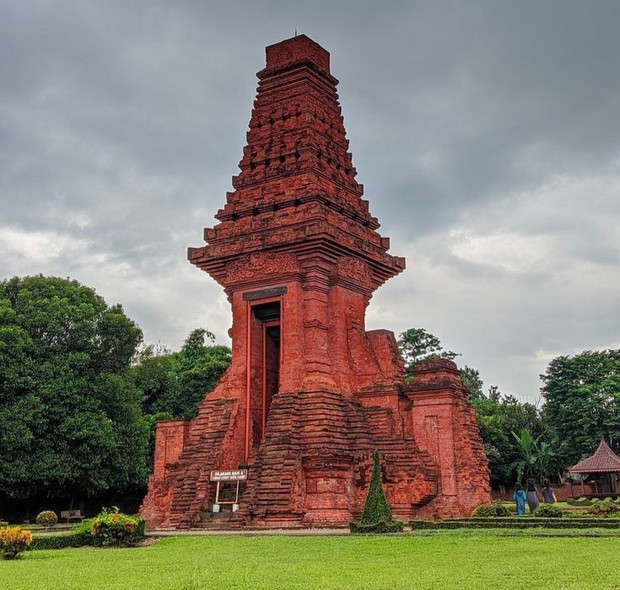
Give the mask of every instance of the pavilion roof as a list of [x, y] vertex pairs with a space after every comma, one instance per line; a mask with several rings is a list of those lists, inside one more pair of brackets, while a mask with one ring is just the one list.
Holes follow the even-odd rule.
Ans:
[[620, 472], [620, 457], [613, 452], [603, 438], [593, 455], [579, 462], [575, 465], [569, 468], [569, 471], [575, 473], [607, 473]]

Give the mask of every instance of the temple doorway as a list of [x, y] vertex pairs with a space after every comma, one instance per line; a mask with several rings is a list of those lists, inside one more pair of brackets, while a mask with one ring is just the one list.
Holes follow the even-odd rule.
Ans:
[[250, 410], [246, 422], [246, 461], [254, 456], [265, 436], [266, 424], [273, 397], [277, 393], [279, 386], [281, 358], [281, 312], [280, 299], [269, 301], [252, 302], [249, 306], [248, 363], [247, 406]]

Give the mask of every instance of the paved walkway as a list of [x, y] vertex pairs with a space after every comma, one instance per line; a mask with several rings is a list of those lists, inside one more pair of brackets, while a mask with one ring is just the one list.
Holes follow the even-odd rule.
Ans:
[[184, 530], [158, 529], [147, 532], [147, 536], [159, 537], [170, 536], [214, 535], [231, 535], [254, 536], [274, 536], [278, 535], [299, 536], [337, 536], [350, 535], [349, 528], [319, 528], [311, 529], [307, 528], [305, 529], [255, 529], [221, 530], [196, 529]]

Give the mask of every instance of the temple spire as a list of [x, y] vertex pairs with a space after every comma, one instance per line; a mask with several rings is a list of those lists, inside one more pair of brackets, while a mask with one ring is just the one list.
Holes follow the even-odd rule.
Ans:
[[[322, 247], [363, 258], [371, 269], [373, 289], [404, 269], [404, 259], [388, 255], [389, 240], [377, 234], [378, 222], [369, 212], [368, 202], [363, 199], [363, 186], [357, 182], [336, 89], [337, 79], [330, 74], [330, 53], [304, 34], [266, 47], [266, 67], [258, 73], [259, 85], [238, 175], [233, 178], [234, 191], [227, 194], [226, 205], [215, 217], [222, 223], [204, 232], [208, 247], [189, 249], [189, 259], [223, 283], [226, 265], [237, 257], [253, 251], [267, 249], [308, 250], [307, 236], [314, 232], [321, 236]], [[251, 245], [247, 239], [248, 234], [256, 236]], [[358, 246], [363, 243], [365, 247], [363, 253]]]

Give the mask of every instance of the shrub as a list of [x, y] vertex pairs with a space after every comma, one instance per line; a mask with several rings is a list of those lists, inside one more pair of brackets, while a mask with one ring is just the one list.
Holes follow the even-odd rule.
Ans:
[[37, 524], [46, 528], [50, 528], [56, 525], [58, 521], [58, 517], [54, 511], [46, 510], [38, 514], [36, 518], [36, 524]]
[[573, 519], [583, 519], [581, 518], [593, 519], [592, 515], [588, 513], [586, 509], [569, 509], [571, 510], [566, 512], [566, 517]]
[[564, 514], [561, 508], [552, 504], [541, 504], [534, 512], [534, 517], [539, 518], [563, 518]]
[[613, 502], [610, 498], [606, 498], [603, 500], [598, 500], [594, 501], [588, 510], [588, 513], [595, 516], [606, 517], [615, 515], [618, 511], [618, 505]]
[[505, 505], [500, 501], [496, 501], [491, 503], [479, 506], [472, 512], [472, 517], [480, 517], [484, 518], [497, 517], [507, 517], [512, 515], [512, 512], [509, 507]]
[[383, 521], [388, 522], [392, 520], [391, 510], [385, 497], [381, 482], [381, 473], [379, 457], [379, 452], [375, 449], [373, 457], [373, 468], [367, 497], [362, 514], [361, 523], [365, 525], [378, 523]]
[[585, 497], [581, 497], [577, 499], [571, 499], [567, 500], [567, 504], [574, 506], [589, 506], [593, 503], [592, 502], [589, 498]]
[[73, 534], [84, 534], [91, 535], [92, 531], [92, 527], [95, 520], [95, 518], [88, 518], [90, 519], [85, 519], [80, 522], [73, 530]]
[[15, 527], [8, 527], [0, 529], [0, 552], [5, 559], [10, 559], [17, 558], [21, 552], [27, 550], [31, 543], [33, 538], [31, 532], [23, 530], [17, 526]]
[[117, 508], [113, 508], [109, 510], [105, 509], [92, 520], [91, 531], [94, 546], [112, 546], [116, 547], [127, 546], [134, 544], [144, 538], [144, 522], [139, 516], [130, 516], [119, 512]]
[[506, 503], [502, 504], [508, 511], [510, 516], [518, 516], [517, 513], [517, 508], [515, 503], [514, 502], [512, 503], [507, 505]]
[[364, 507], [361, 520], [359, 523], [354, 522], [350, 523], [350, 529], [352, 533], [381, 533], [402, 532], [403, 526], [400, 521], [393, 520], [391, 510], [385, 496], [381, 481], [381, 474], [379, 452], [375, 449], [373, 457], [373, 468], [368, 493]]

